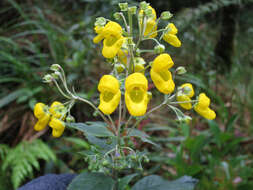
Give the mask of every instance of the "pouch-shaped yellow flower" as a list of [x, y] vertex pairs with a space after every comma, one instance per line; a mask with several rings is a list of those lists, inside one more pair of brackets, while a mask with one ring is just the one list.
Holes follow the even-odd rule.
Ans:
[[46, 107], [47, 107], [45, 104], [41, 103], [37, 103], [34, 108], [34, 114], [35, 116], [38, 120], [34, 127], [34, 130], [39, 131], [43, 130], [47, 125], [49, 121], [50, 117], [50, 114], [46, 111]]
[[104, 75], [100, 80], [98, 85], [98, 89], [100, 93], [100, 103], [98, 107], [104, 114], [110, 114], [114, 112], [119, 104], [121, 96], [120, 87], [119, 81], [113, 76], [111, 75]]
[[62, 103], [57, 101], [56, 101], [52, 103], [49, 109], [49, 110], [53, 117], [63, 120], [65, 119], [66, 115], [66, 109]]
[[49, 123], [49, 125], [52, 129], [52, 136], [57, 138], [61, 136], [63, 134], [65, 127], [65, 123], [61, 120], [57, 118], [53, 117], [52, 117]]
[[117, 54], [118, 56], [118, 58], [120, 62], [121, 63], [125, 65], [127, 65], [127, 60], [128, 52], [125, 48], [124, 50], [120, 49]]
[[168, 24], [166, 28], [169, 30], [163, 35], [163, 40], [164, 40], [168, 43], [175, 47], [179, 47], [181, 46], [181, 42], [176, 35], [178, 31], [174, 24], [173, 23], [169, 23], [171, 24]]
[[118, 23], [110, 21], [103, 27], [96, 26], [95, 29], [96, 33], [98, 34], [93, 40], [94, 43], [98, 43], [102, 40], [104, 40], [103, 42], [103, 46], [102, 53], [105, 58], [114, 58], [120, 49], [124, 41], [124, 37], [122, 35], [122, 30], [121, 26]]
[[147, 109], [147, 105], [149, 101], [148, 93], [147, 92], [148, 86], [148, 82], [146, 78], [143, 74], [139, 73], [134, 73], [130, 75], [129, 75], [126, 80], [125, 83], [125, 90], [126, 88], [125, 94], [125, 98], [126, 106], [130, 114], [134, 116], [141, 116], [145, 114]]
[[152, 67], [150, 71], [151, 78], [154, 83], [154, 84], [159, 91], [165, 94], [168, 94], [173, 92], [175, 87], [174, 81], [173, 81], [171, 72], [167, 69], [170, 69], [174, 64], [169, 54], [163, 53], [165, 54], [159, 54], [161, 55], [157, 56], [153, 62]]
[[[144, 33], [145, 38], [147, 36], [151, 38], [155, 38], [157, 35], [157, 31], [156, 33], [157, 29], [156, 18], [157, 18], [155, 9], [150, 6], [149, 7], [151, 10], [152, 8], [152, 17], [147, 19], [146, 24], [145, 30]], [[142, 9], [139, 13], [140, 17], [141, 19], [143, 15], [143, 10]], [[142, 18], [140, 21], [140, 25], [142, 25]], [[149, 35], [150, 34], [152, 35]]]
[[194, 106], [194, 110], [202, 116], [207, 119], [211, 120], [215, 119], [216, 115], [216, 114], [213, 110], [209, 108], [210, 103], [210, 99], [207, 97], [205, 93], [201, 93], [198, 98], [198, 103]]
[[[194, 95], [194, 91], [192, 85], [190, 83], [186, 83], [182, 85], [179, 88], [179, 92], [177, 96], [177, 101], [182, 102], [191, 101], [191, 97], [195, 96]], [[180, 103], [179, 105], [183, 108], [187, 110], [190, 110], [192, 107], [192, 103], [190, 102], [186, 102], [188, 103]]]

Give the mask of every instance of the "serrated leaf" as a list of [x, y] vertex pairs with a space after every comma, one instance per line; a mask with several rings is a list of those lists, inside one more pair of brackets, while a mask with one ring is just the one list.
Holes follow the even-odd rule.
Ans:
[[117, 143], [116, 138], [112, 138], [112, 140], [111, 144], [108, 144], [106, 140], [104, 139], [100, 139], [88, 134], [87, 133], [86, 137], [90, 143], [95, 145], [101, 149], [105, 152], [106, 152], [114, 148], [115, 148], [115, 147]]
[[89, 134], [93, 136], [101, 137], [105, 137], [114, 136], [114, 134], [110, 131], [107, 129], [106, 124], [99, 124], [99, 125], [97, 124], [95, 125], [83, 123], [71, 123], [66, 125], [69, 127], [74, 128], [85, 133], [85, 134]]
[[74, 179], [70, 184], [67, 189], [68, 190], [112, 190], [115, 183], [115, 182], [111, 177], [107, 176], [102, 173], [91, 173], [86, 172], [82, 173], [76, 177]]
[[188, 176], [184, 176], [176, 180], [170, 182], [170, 181], [165, 180], [159, 176], [155, 175], [153, 175], [145, 177], [139, 181], [133, 186], [132, 190], [193, 190], [194, 188], [194, 187], [198, 181], [199, 180], [193, 179], [194, 178]]

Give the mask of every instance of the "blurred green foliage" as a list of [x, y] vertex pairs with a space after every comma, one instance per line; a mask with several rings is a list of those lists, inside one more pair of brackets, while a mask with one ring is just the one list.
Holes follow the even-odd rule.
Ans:
[[[155, 135], [154, 141], [160, 144], [164, 151], [157, 152], [152, 147], [145, 145], [139, 147], [150, 151], [151, 163], [147, 164], [146, 172], [150, 174], [158, 173], [170, 178], [175, 178], [185, 175], [189, 175], [199, 179], [198, 189], [211, 190], [215, 189], [222, 190], [227, 189], [248, 190], [253, 188], [252, 138], [253, 130], [253, 81], [252, 77], [253, 49], [253, 14], [252, 10], [253, 6], [251, 1], [229, 1], [225, 0], [215, 1], [197, 1], [192, 5], [190, 0], [183, 4], [172, 1], [156, 1], [152, 3], [153, 7], [171, 9], [175, 11], [174, 21], [179, 29], [179, 37], [183, 43], [182, 48], [176, 50], [169, 47], [166, 49], [173, 55], [176, 65], [187, 66], [188, 73], [193, 73], [175, 79], [182, 82], [189, 81], [195, 86], [196, 92], [205, 91], [213, 100], [218, 116], [216, 122], [207, 122], [195, 116], [191, 124], [176, 123], [168, 119], [165, 113], [155, 115], [150, 119], [155, 120], [162, 125], [151, 126], [143, 123], [142, 129]], [[23, 139], [20, 127], [25, 126], [27, 130], [33, 126], [34, 122], [31, 109], [36, 101], [49, 102], [60, 97], [56, 89], [42, 83], [42, 77], [51, 64], [58, 63], [64, 68], [68, 75], [68, 82], [75, 87], [77, 92], [85, 97], [97, 96], [96, 91], [97, 80], [101, 75], [102, 70], [106, 72], [106, 68], [92, 41], [93, 35], [93, 24], [97, 16], [113, 17], [109, 13], [117, 7], [118, 0], [81, 0], [73, 1], [69, 0], [21, 1], [7, 0], [0, 3], [0, 132], [0, 168], [0, 189], [11, 189], [12, 184], [16, 187], [32, 176], [36, 176], [51, 172], [80, 172], [85, 164], [80, 155], [69, 156], [69, 152], [77, 152], [90, 147], [84, 139], [79, 139], [80, 135], [70, 131], [69, 134], [74, 134], [73, 138], [66, 137], [59, 140], [49, 140], [49, 134], [43, 136], [58, 157], [56, 162], [48, 162], [44, 164], [39, 173], [34, 172], [33, 168], [37, 168], [42, 159], [49, 161], [53, 157], [39, 157], [35, 155], [31, 162], [26, 158], [26, 154], [20, 157], [27, 165], [26, 169], [21, 167], [16, 163], [8, 160], [23, 146], [33, 147], [26, 142], [19, 142]], [[215, 60], [215, 47], [222, 28], [219, 10], [234, 3], [239, 6], [239, 12], [236, 16], [236, 30], [232, 55], [233, 64], [230, 71], [218, 72], [218, 64]], [[84, 121], [92, 116], [91, 110], [85, 106], [81, 105], [74, 108], [74, 114], [77, 120]], [[12, 183], [4, 183], [6, 178], [12, 176]], [[25, 113], [30, 113], [28, 120], [23, 117]], [[25, 139], [28, 140], [34, 138], [34, 133]], [[19, 168], [21, 175], [15, 172]]]

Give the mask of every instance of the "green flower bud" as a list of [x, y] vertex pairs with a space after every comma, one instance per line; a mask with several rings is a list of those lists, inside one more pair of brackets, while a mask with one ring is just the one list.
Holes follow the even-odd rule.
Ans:
[[100, 17], [96, 18], [95, 26], [99, 26], [103, 27], [106, 23], [106, 19], [103, 17]]
[[141, 53], [139, 48], [137, 48], [136, 52], [136, 56], [140, 56]]
[[165, 50], [165, 46], [161, 44], [158, 45], [157, 44], [154, 48], [154, 52], [157, 54], [160, 54], [164, 52]]
[[116, 66], [115, 67], [118, 73], [122, 73], [125, 69], [125, 65], [121, 64], [122, 63], [118, 63], [114, 65]]
[[128, 9], [128, 3], [120, 3], [118, 4], [122, 12], [123, 11], [127, 11]]
[[150, 4], [145, 1], [143, 1], [140, 3], [140, 7], [142, 10], [146, 10], [148, 7], [149, 5]]
[[171, 17], [172, 19], [173, 14], [172, 14], [168, 11], [164, 11], [166, 12], [162, 12], [161, 17], [161, 19], [166, 20], [170, 19]]
[[148, 96], [148, 100], [151, 100], [152, 98], [152, 92], [149, 91], [147, 92]]
[[68, 117], [67, 115], [66, 121], [67, 123], [71, 123], [75, 122], [75, 118], [73, 116], [69, 115]]
[[153, 17], [153, 13], [151, 8], [147, 8], [149, 9], [145, 9], [144, 12], [147, 16], [148, 18], [152, 18]]
[[176, 69], [176, 73], [180, 75], [185, 74], [187, 72], [185, 68], [186, 67], [181, 66]]
[[135, 57], [134, 60], [134, 64], [137, 65], [139, 64], [144, 65], [146, 64], [145, 60], [141, 57]]
[[137, 7], [135, 6], [130, 7], [128, 8], [128, 12], [133, 15], [135, 15], [137, 10]]
[[53, 78], [52, 75], [48, 74], [46, 74], [43, 78], [43, 82], [48, 83], [52, 82]]
[[55, 71], [55, 72], [60, 70], [61, 66], [58, 64], [53, 64], [52, 66], [51, 64], [50, 70]]
[[108, 160], [104, 160], [102, 163], [102, 164], [104, 167], [109, 165], [110, 164]]
[[119, 12], [117, 12], [113, 14], [113, 16], [115, 19], [116, 20], [120, 20], [121, 17]]

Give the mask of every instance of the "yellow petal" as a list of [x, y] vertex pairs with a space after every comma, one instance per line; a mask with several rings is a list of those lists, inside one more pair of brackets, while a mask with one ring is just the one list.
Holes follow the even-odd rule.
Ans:
[[146, 78], [143, 74], [139, 73], [133, 73], [127, 77], [125, 84], [126, 91], [125, 92], [125, 98], [126, 106], [130, 114], [134, 116], [141, 116], [145, 114], [147, 109], [147, 105], [149, 101], [147, 90], [148, 84], [148, 82]]
[[184, 92], [182, 93], [190, 98], [194, 96], [194, 90], [192, 84], [188, 83], [186, 83], [182, 85], [181, 84], [180, 88], [185, 88], [186, 87], [190, 90], [188, 91], [187, 89], [187, 93]]
[[155, 20], [148, 20], [146, 26], [144, 33], [145, 38], [147, 36], [150, 38], [155, 38], [157, 35], [157, 26]]
[[[181, 102], [190, 101], [192, 100], [187, 96], [185, 95], [180, 95], [182, 96], [177, 96], [177, 101]], [[192, 108], [192, 104], [189, 102], [187, 103], [180, 103], [179, 105], [183, 108], [187, 110], [190, 110]]]
[[98, 86], [98, 90], [101, 94], [102, 93], [106, 91], [111, 92], [115, 94], [117, 93], [120, 87], [119, 81], [113, 76], [111, 75], [103, 75], [103, 76], [100, 80]]
[[197, 102], [196, 107], [199, 107], [204, 108], [209, 107], [210, 103], [210, 99], [207, 97], [205, 93], [200, 93], [199, 97], [198, 98], [198, 104]]
[[198, 114], [207, 119], [212, 120], [216, 118], [216, 113], [211, 109], [209, 107], [205, 108], [197, 107], [195, 105], [194, 109]]
[[131, 88], [139, 87], [143, 89], [143, 91], [147, 91], [148, 86], [148, 82], [146, 78], [143, 74], [139, 73], [134, 73], [130, 75], [129, 75], [126, 80], [125, 83], [125, 87], [126, 91], [129, 91], [133, 89]]
[[49, 125], [52, 129], [52, 135], [57, 138], [58, 137], [59, 137], [63, 134], [65, 127], [65, 123], [59, 119], [58, 119], [54, 117], [52, 117], [49, 123]]
[[113, 36], [113, 38], [114, 38], [118, 39], [122, 37], [122, 31], [123, 31], [121, 27], [118, 23], [111, 21], [109, 21], [104, 27], [101, 33], [102, 34], [106, 37], [104, 38], [107, 38]]
[[37, 103], [34, 107], [34, 113], [35, 117], [39, 119], [40, 118], [44, 117], [46, 114], [46, 112], [44, 110], [46, 105], [42, 103]]
[[110, 75], [104, 75], [100, 80], [98, 85], [98, 89], [100, 93], [100, 103], [98, 107], [104, 114], [110, 114], [114, 112], [119, 104], [121, 95], [119, 82], [114, 76]]
[[52, 103], [49, 110], [50, 112], [53, 116], [53, 117], [64, 120], [66, 116], [66, 109], [62, 103], [57, 101], [56, 101]]
[[[150, 6], [147, 6], [152, 9], [152, 15], [153, 17], [149, 19], [152, 20], [156, 20], [157, 18], [155, 9]], [[143, 14], [143, 10], [140, 10], [139, 13], [139, 14], [142, 18]]]
[[50, 114], [48, 113], [46, 113], [43, 117], [38, 120], [34, 127], [35, 132], [36, 131], [40, 131], [44, 129], [45, 129], [45, 128], [47, 125], [50, 119]]
[[98, 107], [103, 113], [108, 115], [114, 112], [118, 106], [120, 102], [121, 94], [120, 90], [117, 90], [119, 91], [115, 94], [111, 92], [104, 92], [100, 94], [100, 103]]
[[120, 62], [121, 63], [125, 65], [127, 65], [127, 59], [128, 51], [124, 49], [125, 50], [122, 50], [120, 49], [117, 54], [118, 56], [118, 58]]
[[154, 69], [151, 69], [150, 72], [151, 78], [154, 84], [159, 91], [165, 94], [168, 94], [173, 92], [175, 87], [174, 81], [172, 80], [172, 76], [170, 71], [166, 70], [158, 72], [155, 72]]
[[171, 68], [174, 64], [174, 63], [171, 58], [169, 54], [168, 54], [165, 53], [161, 54], [155, 58], [152, 64], [152, 69], [156, 72], [160, 72], [162, 70], [166, 70]]
[[163, 40], [164, 40], [168, 43], [175, 47], [180, 47], [181, 46], [181, 42], [176, 35], [170, 34], [166, 34], [163, 36]]
[[93, 38], [93, 43], [97, 44], [98, 43], [104, 39], [104, 36], [102, 34], [98, 34], [97, 36]]
[[169, 29], [168, 33], [171, 34], [175, 34], [173, 35], [177, 34], [178, 31], [176, 27], [173, 23], [169, 23], [167, 26], [168, 29], [169, 27]]
[[106, 58], [112, 58], [116, 56], [122, 46], [124, 39], [124, 37], [119, 38], [109, 37], [104, 39], [103, 44], [102, 55]]

